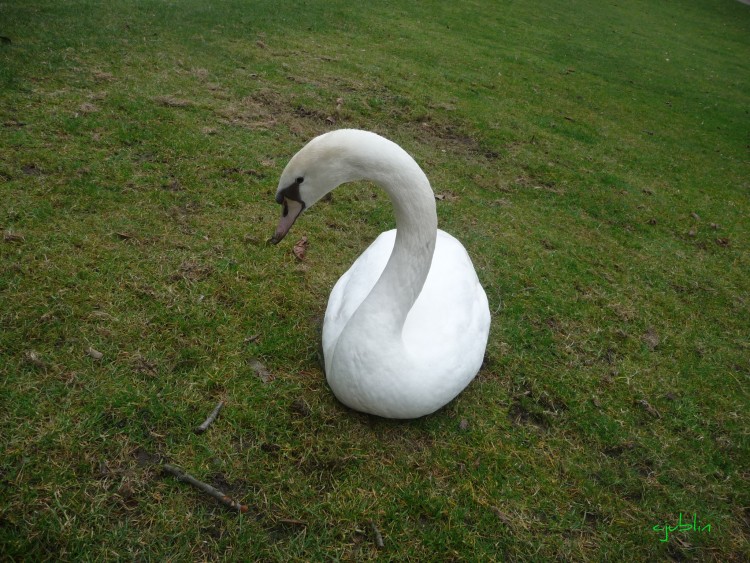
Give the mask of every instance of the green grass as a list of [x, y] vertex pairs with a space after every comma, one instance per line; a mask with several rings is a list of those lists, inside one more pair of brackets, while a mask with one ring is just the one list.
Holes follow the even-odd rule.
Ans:
[[[203, 559], [566, 560], [748, 560], [748, 386], [749, 378], [750, 7], [731, 0], [486, 2], [437, 3], [379, 2], [366, 8], [350, 2], [38, 1], [0, 3], [0, 70], [0, 526], [0, 552], [10, 560]], [[423, 166], [436, 192], [450, 195], [437, 203], [440, 225], [465, 242], [490, 299], [493, 321], [485, 366], [469, 389], [439, 413], [416, 421], [395, 423], [350, 412], [333, 399], [317, 362], [318, 328], [331, 286], [376, 235], [394, 224], [385, 196], [366, 184], [344, 187], [306, 214], [283, 245], [266, 246], [280, 212], [272, 197], [284, 163], [312, 136], [339, 126], [372, 129], [402, 144]], [[158, 471], [159, 459], [169, 460], [250, 505], [242, 517]], [[711, 524], [711, 532], [674, 532], [666, 543], [652, 526], [675, 522], [680, 512]], [[192, 432], [220, 398], [228, 403], [214, 426], [200, 437]], [[296, 261], [290, 247], [303, 233], [311, 241], [305, 262]], [[252, 369], [253, 358], [267, 366], [274, 379], [265, 384]], [[382, 532], [385, 548], [376, 549], [370, 521]], [[86, 354], [90, 346], [104, 354], [99, 361]]]

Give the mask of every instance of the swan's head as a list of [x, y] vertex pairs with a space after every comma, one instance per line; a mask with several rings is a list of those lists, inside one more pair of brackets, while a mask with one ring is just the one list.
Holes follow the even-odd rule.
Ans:
[[302, 148], [290, 161], [281, 175], [275, 199], [282, 207], [282, 215], [271, 241], [274, 245], [284, 238], [298, 217], [308, 208], [340, 184], [362, 176], [347, 156], [347, 147], [340, 132], [331, 132], [315, 138]]

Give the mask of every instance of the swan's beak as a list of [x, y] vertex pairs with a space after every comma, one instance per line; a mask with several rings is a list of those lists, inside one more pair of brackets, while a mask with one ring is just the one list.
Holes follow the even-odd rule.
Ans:
[[284, 238], [304, 208], [303, 204], [297, 201], [285, 198], [282, 203], [283, 207], [282, 215], [274, 235], [273, 236], [270, 241], [272, 244], [276, 244]]

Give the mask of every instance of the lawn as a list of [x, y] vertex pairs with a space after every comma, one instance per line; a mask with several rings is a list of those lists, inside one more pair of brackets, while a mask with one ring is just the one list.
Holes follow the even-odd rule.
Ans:
[[[750, 559], [749, 421], [750, 339], [750, 7], [733, 0], [606, 1], [347, 2], [10, 0], [0, 4], [0, 522], [0, 558], [12, 560], [462, 560], [679, 560], [741, 561]], [[285, 162], [313, 136], [342, 126], [373, 130], [401, 144], [423, 166], [436, 194], [440, 227], [463, 241], [491, 302], [492, 328], [483, 369], [465, 392], [438, 413], [411, 422], [395, 422], [355, 413], [338, 404], [326, 384], [318, 357], [320, 323], [332, 285], [377, 234], [395, 225], [387, 197], [367, 182], [344, 186], [303, 216], [280, 246], [267, 245], [281, 211], [273, 198]], [[161, 470], [163, 462], [176, 465], [249, 506], [241, 515]], [[193, 432], [221, 399], [226, 405], [207, 433]], [[303, 261], [294, 256], [293, 244], [304, 235], [310, 243]]]

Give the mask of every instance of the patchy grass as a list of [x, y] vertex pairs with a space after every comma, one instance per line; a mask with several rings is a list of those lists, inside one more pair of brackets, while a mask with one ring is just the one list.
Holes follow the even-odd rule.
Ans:
[[[732, 0], [613, 3], [549, 0], [543, 9], [517, 2], [422, 3], [386, 2], [367, 8], [339, 1], [291, 7], [272, 2], [34, 2], [0, 4], [0, 98], [0, 541], [4, 556], [21, 560], [254, 558], [266, 560], [387, 559], [747, 560], [748, 552], [748, 280], [750, 9]], [[441, 227], [464, 240], [490, 298], [494, 321], [485, 366], [467, 392], [434, 416], [402, 424], [350, 412], [333, 399], [317, 361], [318, 327], [332, 283], [378, 233], [394, 224], [386, 198], [366, 184], [343, 187], [294, 226], [310, 240], [304, 262], [292, 256], [294, 239], [275, 248], [265, 244], [280, 212], [272, 200], [277, 178], [288, 158], [315, 134], [337, 127], [369, 128], [400, 142], [423, 165], [437, 194]], [[241, 517], [158, 471], [166, 459], [251, 506]], [[711, 532], [674, 532], [667, 543], [652, 527], [676, 522], [680, 512], [711, 524]], [[227, 404], [207, 434], [192, 433], [220, 398]], [[378, 550], [370, 521], [381, 532], [385, 546]]]

